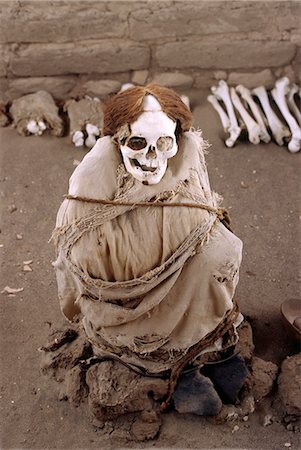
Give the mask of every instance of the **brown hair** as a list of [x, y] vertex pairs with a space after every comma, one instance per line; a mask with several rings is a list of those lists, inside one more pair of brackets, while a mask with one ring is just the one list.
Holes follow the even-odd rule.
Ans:
[[163, 110], [171, 119], [177, 123], [176, 136], [180, 136], [182, 132], [189, 130], [192, 123], [192, 113], [186, 106], [176, 92], [168, 88], [154, 84], [150, 84], [144, 87], [142, 86], [136, 86], [125, 90], [108, 99], [105, 104], [104, 109], [104, 118], [103, 135], [109, 135], [114, 136], [119, 129], [124, 125], [133, 123], [143, 111], [143, 100], [146, 95], [153, 95], [159, 102]]

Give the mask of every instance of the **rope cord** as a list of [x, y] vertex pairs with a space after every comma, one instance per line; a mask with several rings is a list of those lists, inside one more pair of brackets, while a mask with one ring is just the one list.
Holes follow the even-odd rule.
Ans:
[[185, 207], [202, 209], [206, 210], [211, 213], [215, 214], [222, 223], [231, 231], [230, 222], [230, 218], [228, 212], [226, 208], [217, 208], [217, 209], [205, 204], [185, 202], [176, 202], [170, 203], [159, 201], [152, 202], [142, 201], [132, 202], [121, 200], [94, 199], [79, 196], [75, 196], [68, 194], [63, 197], [69, 200], [73, 200], [91, 203], [96, 203], [104, 205], [128, 206], [157, 207]]

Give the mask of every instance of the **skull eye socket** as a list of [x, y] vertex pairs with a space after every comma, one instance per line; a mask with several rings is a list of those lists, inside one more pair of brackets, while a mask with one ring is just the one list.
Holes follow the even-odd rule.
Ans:
[[130, 138], [127, 144], [127, 146], [133, 150], [138, 151], [143, 149], [146, 147], [147, 143], [146, 139], [142, 137], [135, 136]]
[[174, 141], [172, 137], [168, 136], [161, 136], [157, 141], [157, 147], [159, 151], [167, 151], [171, 149], [174, 143]]

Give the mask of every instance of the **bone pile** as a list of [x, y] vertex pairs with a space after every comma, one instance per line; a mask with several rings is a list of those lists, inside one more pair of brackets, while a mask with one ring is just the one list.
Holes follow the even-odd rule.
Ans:
[[225, 141], [226, 146], [230, 148], [234, 146], [243, 130], [247, 131], [249, 141], [253, 144], [259, 144], [261, 141], [267, 143], [271, 141], [271, 135], [279, 146], [287, 145], [290, 152], [294, 153], [299, 151], [301, 147], [301, 118], [300, 107], [296, 105], [295, 96], [300, 96], [296, 103], [300, 104], [301, 89], [294, 83], [291, 84], [287, 76], [277, 80], [273, 89], [269, 94], [264, 86], [257, 87], [251, 90], [241, 85], [235, 87], [229, 87], [225, 80], [221, 80], [218, 85], [211, 87], [212, 94], [207, 97], [208, 100], [219, 115], [224, 131], [230, 135]]

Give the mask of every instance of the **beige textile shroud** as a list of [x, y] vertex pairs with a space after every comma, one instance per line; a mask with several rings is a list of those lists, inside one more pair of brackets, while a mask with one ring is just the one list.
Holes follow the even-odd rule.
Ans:
[[[154, 374], [170, 368], [194, 345], [215, 329], [233, 307], [232, 301], [237, 283], [242, 250], [242, 242], [218, 220], [216, 214], [200, 208], [105, 205], [69, 199], [65, 199], [58, 211], [56, 229], [53, 236], [56, 244], [57, 258], [55, 264], [61, 309], [69, 321], [80, 312], [83, 316], [83, 324], [87, 335], [94, 345], [94, 352], [101, 355], [108, 354], [116, 355], [126, 362], [136, 364]], [[180, 138], [178, 154], [169, 160], [167, 170], [162, 180], [156, 185], [145, 186], [125, 171], [119, 150], [108, 135], [100, 139], [75, 170], [70, 180], [69, 195], [93, 199], [120, 200], [129, 202], [154, 201], [202, 203], [217, 209], [221, 197], [211, 191], [203, 153], [207, 145], [203, 140], [200, 132], [190, 130]], [[205, 351], [220, 350], [224, 346], [220, 335], [214, 346]]]

